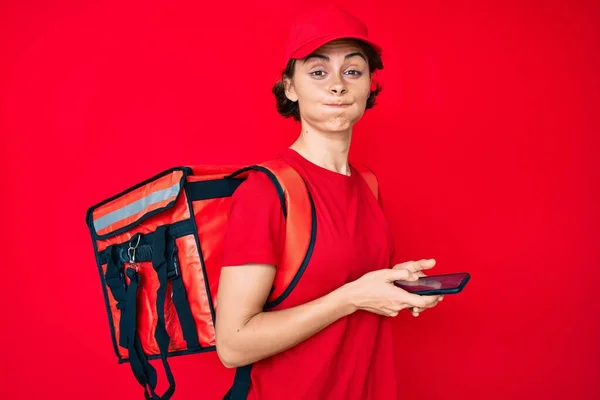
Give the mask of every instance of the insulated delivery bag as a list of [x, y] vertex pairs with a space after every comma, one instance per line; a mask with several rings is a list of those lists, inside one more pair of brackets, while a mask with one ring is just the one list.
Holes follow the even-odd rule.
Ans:
[[[308, 265], [317, 234], [316, 211], [305, 182], [291, 166], [280, 158], [262, 164], [243, 167], [219, 166], [186, 166], [169, 169], [89, 208], [86, 215], [106, 306], [113, 348], [119, 363], [129, 363], [135, 378], [142, 387], [146, 399], [170, 399], [175, 391], [175, 380], [167, 359], [172, 356], [215, 351], [215, 313], [224, 237], [231, 196], [252, 169], [265, 173], [275, 185], [286, 222], [286, 239], [282, 257], [265, 310], [278, 305], [289, 295]], [[251, 366], [238, 368], [234, 384], [225, 398], [246, 398]], [[169, 385], [163, 394], [156, 393], [157, 373], [148, 360], [161, 359]], [[361, 174], [377, 196], [377, 182], [375, 176], [368, 168], [352, 164]]]

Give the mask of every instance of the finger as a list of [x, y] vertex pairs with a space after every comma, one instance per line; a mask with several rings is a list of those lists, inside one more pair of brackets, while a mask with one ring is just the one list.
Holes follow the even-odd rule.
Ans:
[[418, 276], [412, 271], [408, 269], [389, 269], [387, 275], [387, 277], [388, 281], [392, 282], [397, 280], [410, 281], [414, 281], [418, 279]]
[[413, 263], [414, 264], [418, 262], [414, 261], [410, 260], [412, 261], [407, 261], [396, 264], [393, 267], [393, 269], [414, 269]]
[[436, 296], [436, 299], [426, 308], [432, 308], [436, 306], [437, 306], [440, 301], [441, 296]]
[[420, 271], [420, 263], [417, 261], [408, 261], [406, 262], [401, 264], [401, 268], [406, 269], [414, 273]]
[[[397, 265], [393, 268], [407, 269], [414, 273], [418, 273], [419, 271], [429, 269], [434, 267], [436, 263], [436, 259], [422, 259], [418, 261], [408, 261]], [[424, 276], [426, 275], [421, 275]]]
[[436, 260], [434, 259], [422, 259], [417, 262], [418, 264], [418, 270], [425, 270], [433, 268], [436, 264]]
[[437, 305], [439, 301], [439, 297], [437, 296], [433, 296], [429, 305], [427, 308], [431, 308], [436, 306]]
[[433, 305], [432, 304], [436, 302], [436, 297], [438, 296], [424, 296], [414, 295], [415, 297], [413, 301], [411, 302], [414, 306], [425, 309], [425, 308], [429, 308]]

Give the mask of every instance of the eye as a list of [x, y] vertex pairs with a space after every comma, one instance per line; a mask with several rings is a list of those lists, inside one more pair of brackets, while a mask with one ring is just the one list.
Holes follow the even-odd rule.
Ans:
[[349, 70], [346, 72], [350, 75], [353, 75], [358, 76], [362, 75], [362, 72], [357, 70], [351, 69], [353, 70]]
[[317, 70], [310, 72], [311, 77], [312, 76], [323, 77], [325, 73], [325, 71], [321, 70]]

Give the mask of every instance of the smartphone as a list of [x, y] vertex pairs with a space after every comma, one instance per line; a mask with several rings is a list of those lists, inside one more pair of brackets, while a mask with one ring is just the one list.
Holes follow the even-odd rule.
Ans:
[[449, 274], [433, 275], [419, 278], [418, 280], [412, 282], [402, 281], [395, 281], [394, 285], [414, 294], [423, 295], [432, 295], [451, 294], [460, 293], [470, 279], [470, 274], [465, 272], [460, 273], [453, 273]]

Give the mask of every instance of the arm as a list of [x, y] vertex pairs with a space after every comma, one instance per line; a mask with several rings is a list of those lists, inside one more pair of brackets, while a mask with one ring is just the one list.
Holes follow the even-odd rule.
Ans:
[[275, 272], [275, 266], [260, 264], [252, 264], [235, 267], [226, 267], [222, 269], [217, 302], [218, 306], [216, 329], [217, 352], [224, 365], [228, 367], [235, 367], [249, 364], [276, 354], [290, 348], [312, 336], [337, 320], [354, 312], [355, 308], [351, 302], [350, 290], [344, 286], [318, 299], [299, 306], [283, 310], [266, 312], [261, 311], [271, 288]]
[[246, 365], [286, 350], [314, 335], [337, 320], [358, 310], [363, 310], [387, 316], [396, 316], [401, 309], [415, 306], [426, 308], [434, 306], [437, 302], [437, 296], [417, 296], [394, 286], [392, 282], [396, 280], [416, 280], [417, 276], [408, 269], [387, 269], [377, 270], [366, 274], [357, 280], [346, 284], [324, 296], [312, 301], [289, 309], [264, 312], [263, 308], [273, 281], [275, 270], [274, 266], [261, 264], [248, 264], [241, 266], [223, 268], [219, 286], [216, 329], [217, 352], [224, 365], [228, 367], [236, 367]]

